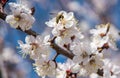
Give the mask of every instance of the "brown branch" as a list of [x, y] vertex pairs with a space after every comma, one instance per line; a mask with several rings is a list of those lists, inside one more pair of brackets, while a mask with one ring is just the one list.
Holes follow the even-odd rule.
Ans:
[[62, 48], [55, 43], [55, 41], [56, 37], [55, 37], [50, 41], [51, 43], [51, 47], [56, 50], [57, 53], [60, 54], [61, 54], [71, 59], [73, 59], [74, 55], [73, 53], [68, 50], [67, 50], [63, 48]]
[[0, 18], [4, 20], [5, 20], [5, 19], [7, 15], [1, 12], [0, 13]]
[[38, 35], [39, 35], [39, 34], [32, 30], [31, 29], [23, 31], [21, 28], [16, 28], [16, 29], [26, 33], [29, 35], [31, 35], [35, 37]]
[[56, 52], [65, 56], [71, 59], [73, 59], [74, 55], [70, 52], [69, 51], [64, 49], [60, 47], [54, 42], [55, 43], [51, 43], [52, 48], [56, 50]]

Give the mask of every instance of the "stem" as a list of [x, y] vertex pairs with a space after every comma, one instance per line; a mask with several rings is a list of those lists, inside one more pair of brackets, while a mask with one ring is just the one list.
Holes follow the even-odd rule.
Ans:
[[55, 60], [59, 54], [60, 53], [56, 53], [52, 60], [55, 61]]

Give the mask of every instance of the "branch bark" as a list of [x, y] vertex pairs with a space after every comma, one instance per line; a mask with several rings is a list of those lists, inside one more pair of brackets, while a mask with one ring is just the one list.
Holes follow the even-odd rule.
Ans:
[[64, 49], [60, 47], [54, 42], [55, 43], [51, 43], [52, 48], [56, 50], [56, 52], [65, 56], [71, 59], [73, 59], [74, 55], [73, 53], [69, 52], [69, 51]]
[[0, 18], [4, 20], [5, 20], [5, 19], [7, 15], [1, 12], [0, 13]]

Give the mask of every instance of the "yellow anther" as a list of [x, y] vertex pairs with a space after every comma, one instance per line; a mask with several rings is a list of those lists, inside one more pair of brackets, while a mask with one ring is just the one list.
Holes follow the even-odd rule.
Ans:
[[21, 19], [19, 17], [15, 17], [14, 20], [19, 21]]

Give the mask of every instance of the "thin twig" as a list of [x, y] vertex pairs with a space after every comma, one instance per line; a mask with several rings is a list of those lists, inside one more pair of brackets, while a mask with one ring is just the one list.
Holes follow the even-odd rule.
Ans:
[[56, 53], [52, 60], [55, 61], [57, 57], [59, 54], [60, 53]]
[[0, 18], [4, 20], [5, 20], [5, 19], [7, 15], [4, 13], [0, 12]]

